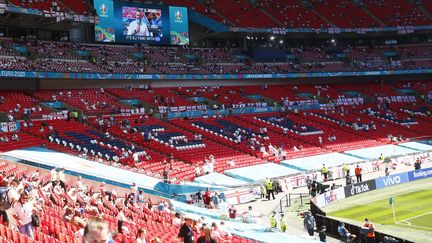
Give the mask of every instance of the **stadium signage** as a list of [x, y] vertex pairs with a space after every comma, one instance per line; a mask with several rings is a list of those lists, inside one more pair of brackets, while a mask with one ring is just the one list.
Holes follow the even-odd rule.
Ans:
[[209, 80], [231, 80], [254, 79], [261, 79], [270, 78], [274, 79], [291, 78], [306, 78], [329, 77], [356, 76], [385, 75], [419, 74], [432, 74], [432, 69], [419, 69], [417, 70], [401, 70], [372, 72], [368, 71], [356, 72], [333, 72], [311, 73], [293, 73], [271, 74], [223, 74], [219, 75], [211, 74], [207, 75], [195, 74], [181, 74], [183, 75], [168, 74], [164, 75], [160, 74], [124, 74], [116, 73], [112, 74], [100, 73], [72, 73], [50, 72], [42, 72], [36, 71], [32, 72], [28, 71], [4, 70], [0, 70], [0, 77], [38, 78], [51, 79], [83, 79], [98, 80], [109, 79], [120, 80], [124, 79], [139, 80], [146, 80], [150, 79], [161, 80], [187, 80], [194, 79], [198, 80], [202, 79]]
[[341, 200], [345, 198], [345, 192], [343, 187], [337, 189], [329, 191], [319, 195], [316, 199], [316, 203], [318, 206], [319, 207], [323, 207], [334, 202]]
[[5, 77], [26, 77], [26, 72], [18, 71], [1, 71], [0, 76]]
[[426, 168], [428, 169], [424, 169], [408, 172], [409, 181], [413, 181], [415, 180], [427, 178], [432, 177], [432, 168]]
[[344, 188], [345, 192], [345, 197], [348, 197], [360, 194], [376, 189], [376, 187], [375, 180], [367, 180], [369, 181], [361, 182], [356, 184], [350, 185], [352, 186], [347, 186]]
[[402, 174], [397, 174], [384, 177], [380, 177], [376, 179], [375, 180], [376, 188], [378, 189], [382, 188], [399, 184], [405, 183], [409, 181], [408, 174], [406, 173], [400, 173]]

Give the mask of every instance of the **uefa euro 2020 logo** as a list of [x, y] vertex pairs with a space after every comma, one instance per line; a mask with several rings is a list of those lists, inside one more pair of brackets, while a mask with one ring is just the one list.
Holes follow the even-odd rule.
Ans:
[[107, 16], [108, 9], [106, 5], [105, 4], [101, 4], [99, 9], [100, 9], [101, 16]]
[[176, 11], [175, 16], [175, 22], [179, 23], [183, 22], [182, 19], [182, 13], [180, 11]]

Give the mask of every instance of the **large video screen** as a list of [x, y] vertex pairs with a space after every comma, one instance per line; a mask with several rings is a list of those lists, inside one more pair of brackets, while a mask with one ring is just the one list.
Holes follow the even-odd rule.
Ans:
[[123, 43], [139, 43], [169, 45], [189, 45], [188, 15], [187, 8], [183, 7], [156, 5], [146, 5], [108, 0], [94, 0], [95, 7], [100, 19], [99, 24], [95, 25], [95, 40], [98, 42]]

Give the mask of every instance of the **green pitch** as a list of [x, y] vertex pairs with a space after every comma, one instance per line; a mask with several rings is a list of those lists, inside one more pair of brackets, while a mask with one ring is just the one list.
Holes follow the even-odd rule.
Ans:
[[[329, 217], [352, 224], [359, 226], [363, 224], [365, 218], [369, 218], [371, 222], [375, 224], [375, 230], [415, 242], [431, 242], [432, 234], [432, 179], [423, 179], [417, 181], [376, 190], [355, 196], [347, 198], [331, 204], [323, 208]], [[389, 202], [390, 197], [394, 197], [394, 203], [396, 222], [395, 224], [392, 211], [392, 206]], [[355, 234], [359, 232], [351, 232]]]
[[396, 224], [394, 221], [392, 207], [389, 203], [389, 198], [379, 200], [363, 205], [354, 206], [341, 210], [330, 213], [331, 216], [352, 219], [362, 221], [367, 217], [377, 223], [384, 225], [393, 225], [406, 228], [415, 228], [419, 230], [432, 231], [432, 190], [427, 190], [423, 189], [421, 190], [394, 196], [395, 204], [394, 204], [396, 220]]

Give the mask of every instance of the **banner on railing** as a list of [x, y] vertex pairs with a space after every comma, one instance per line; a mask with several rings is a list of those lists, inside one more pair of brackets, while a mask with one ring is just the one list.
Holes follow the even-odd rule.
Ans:
[[235, 205], [250, 202], [260, 198], [260, 191], [259, 187], [254, 187], [252, 188], [246, 188], [242, 189], [225, 191], [222, 193], [225, 198], [227, 203], [231, 205]]
[[394, 103], [411, 103], [416, 102], [416, 100], [415, 96], [382, 96], [377, 98], [380, 102], [384, 101]]
[[179, 75], [175, 74], [121, 74], [117, 73], [113, 74], [101, 73], [70, 73], [48, 72], [38, 72], [6, 70], [0, 70], [0, 77], [29, 78], [54, 79], [90, 79], [101, 80], [108, 79], [112, 80], [115, 79], [144, 80], [193, 80], [191, 79], [200, 80], [200, 79], [207, 80], [231, 80], [254, 79], [275, 79], [298, 78], [336, 77], [365, 76], [390, 75], [421, 74], [432, 74], [432, 69], [417, 69], [415, 70], [405, 70], [383, 71], [370, 71], [348, 72], [331, 72], [309, 73], [291, 73], [269, 74], [188, 74]]
[[14, 132], [18, 130], [19, 130], [20, 126], [19, 122], [4, 122], [0, 124], [1, 126], [1, 132]]

